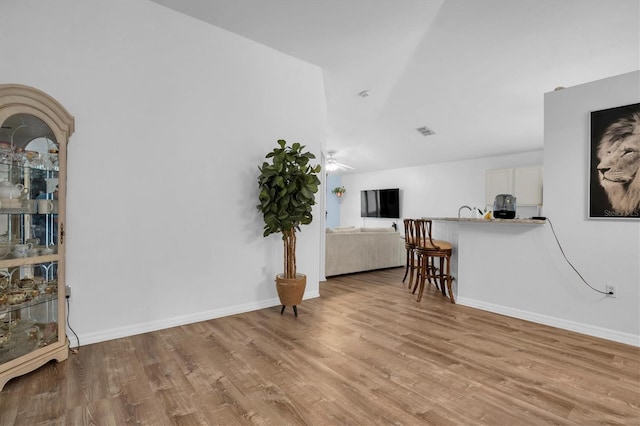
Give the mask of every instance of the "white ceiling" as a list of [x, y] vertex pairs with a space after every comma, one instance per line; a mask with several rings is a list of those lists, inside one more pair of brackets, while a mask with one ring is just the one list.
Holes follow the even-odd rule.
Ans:
[[[323, 68], [328, 108], [327, 150], [337, 152], [336, 160], [355, 167], [360, 172], [536, 150], [543, 148], [543, 95], [559, 86], [568, 87], [640, 69], [640, 0], [154, 0], [160, 4], [238, 34], [314, 64]], [[415, 129], [426, 125], [437, 133], [425, 138]], [[357, 94], [368, 89], [371, 96], [363, 98]]]

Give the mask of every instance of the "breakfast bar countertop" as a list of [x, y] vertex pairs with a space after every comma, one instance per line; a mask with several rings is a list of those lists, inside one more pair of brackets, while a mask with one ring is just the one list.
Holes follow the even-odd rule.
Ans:
[[512, 224], [519, 224], [536, 225], [540, 225], [545, 224], [546, 220], [532, 219], [494, 219], [472, 218], [441, 217], [425, 217], [422, 219], [427, 219], [435, 221], [468, 222], [479, 223], [489, 223]]

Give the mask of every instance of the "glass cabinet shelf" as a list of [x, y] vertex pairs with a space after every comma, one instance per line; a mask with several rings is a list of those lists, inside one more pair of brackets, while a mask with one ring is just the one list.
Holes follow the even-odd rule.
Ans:
[[[44, 303], [48, 303], [52, 301], [56, 301], [58, 296], [57, 294], [57, 290], [53, 293], [51, 293], [52, 289], [51, 285], [48, 285], [47, 288], [50, 293], [39, 293], [36, 295], [30, 295], [28, 299], [20, 303], [16, 303], [12, 304], [7, 301], [6, 303], [0, 303], [0, 319], [2, 319], [5, 314], [36, 306]], [[2, 302], [3, 296], [0, 296], [0, 302]], [[57, 287], [57, 283], [51, 283], [54, 285]]]
[[57, 277], [58, 264], [54, 262], [12, 266], [0, 269], [0, 362], [6, 362], [26, 354], [36, 349], [50, 344], [58, 339], [59, 284]]
[[55, 320], [58, 314], [56, 299], [48, 302], [37, 307], [48, 313], [42, 317], [44, 321], [40, 319], [28, 316], [24, 318], [15, 318], [10, 320], [4, 318], [0, 319], [0, 363], [9, 362], [40, 348], [42, 348], [54, 343], [58, 340], [58, 324]]

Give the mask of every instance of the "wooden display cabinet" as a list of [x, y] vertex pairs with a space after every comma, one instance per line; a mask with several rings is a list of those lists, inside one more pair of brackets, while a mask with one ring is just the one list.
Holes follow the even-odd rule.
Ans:
[[10, 379], [29, 372], [52, 360], [62, 361], [68, 358], [68, 343], [65, 322], [65, 243], [66, 153], [67, 143], [74, 130], [74, 118], [53, 98], [41, 91], [27, 86], [10, 84], [0, 86], [0, 353], [0, 391]]

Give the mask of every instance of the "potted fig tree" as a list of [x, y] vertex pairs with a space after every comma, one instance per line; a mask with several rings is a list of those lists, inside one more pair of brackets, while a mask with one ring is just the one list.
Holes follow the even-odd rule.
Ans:
[[312, 223], [312, 207], [315, 203], [315, 197], [320, 181], [317, 175], [321, 169], [320, 165], [311, 165], [309, 161], [316, 158], [311, 152], [303, 152], [305, 147], [297, 142], [288, 147], [285, 140], [278, 140], [278, 146], [266, 155], [266, 160], [259, 168], [258, 184], [259, 188], [259, 203], [256, 208], [263, 214], [264, 224], [263, 237], [276, 233], [281, 233], [284, 244], [284, 273], [276, 275], [276, 286], [282, 307], [281, 314], [283, 313], [287, 305], [293, 306], [295, 316], [297, 316], [297, 306], [302, 300], [306, 286], [306, 275], [296, 272], [296, 231], [300, 231], [300, 226]]

